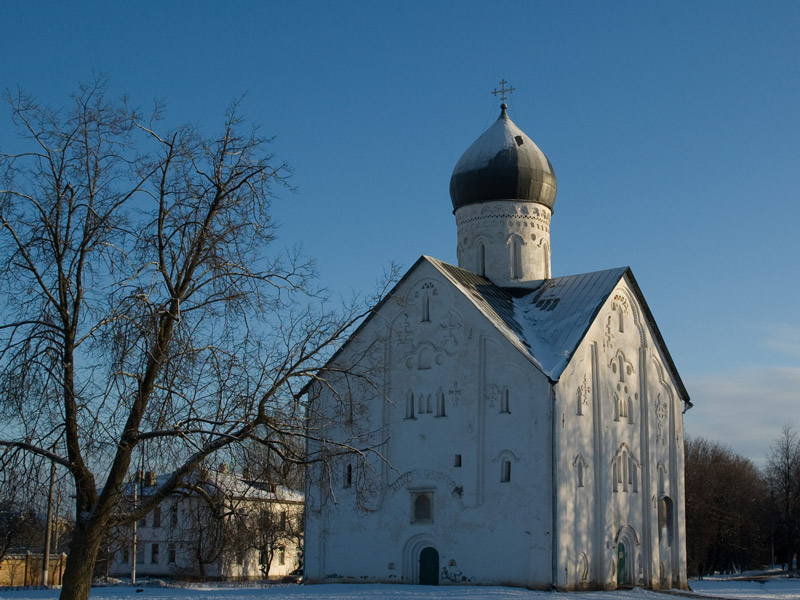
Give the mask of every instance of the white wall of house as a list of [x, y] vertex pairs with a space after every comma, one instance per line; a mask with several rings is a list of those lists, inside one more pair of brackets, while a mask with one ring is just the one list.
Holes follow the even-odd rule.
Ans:
[[[418, 552], [428, 545], [438, 551], [442, 583], [503, 583], [545, 587], [551, 576], [551, 541], [552, 537], [549, 382], [522, 353], [510, 346], [469, 301], [428, 264], [423, 262], [358, 336], [380, 342], [369, 348], [383, 367], [373, 372], [379, 388], [366, 395], [351, 429], [345, 424], [328, 434], [344, 440], [355, 428], [379, 431], [370, 441], [386, 440], [380, 449], [385, 461], [371, 459], [367, 468], [352, 456], [336, 460], [330, 474], [334, 504], [321, 466], [309, 475], [305, 567], [307, 581], [418, 581]], [[432, 519], [415, 523], [413, 502], [421, 495], [429, 495], [433, 505]], [[354, 341], [337, 362], [352, 363], [367, 345]], [[327, 392], [319, 399], [321, 412], [331, 414], [339, 400]], [[353, 471], [348, 486], [348, 467]]]
[[[626, 584], [654, 587], [686, 587], [683, 519], [682, 402], [643, 310], [627, 282], [621, 282], [600, 311], [557, 382], [552, 382], [434, 267], [423, 260], [333, 362], [339, 365], [359, 365], [372, 381], [332, 379], [336, 393], [322, 388], [311, 413], [333, 418], [318, 421], [324, 435], [356, 448], [377, 447], [383, 459], [346, 455], [310, 469], [307, 491], [305, 579], [309, 582], [355, 581], [420, 582], [420, 550], [433, 547], [439, 556], [438, 583], [510, 584], [545, 589], [611, 588]], [[431, 519], [415, 519], [415, 500], [425, 495], [433, 502]], [[309, 443], [309, 452], [319, 451], [319, 444]], [[617, 569], [622, 549], [624, 570]]]
[[[595, 587], [613, 588], [622, 583], [652, 587], [687, 587], [684, 516], [682, 403], [651, 328], [636, 297], [627, 284], [622, 282], [608, 299], [556, 385], [557, 507], [558, 552], [557, 587], [568, 589]], [[626, 555], [626, 582], [618, 581], [620, 551]]]
[[[202, 515], [202, 507], [198, 513], [199, 499], [191, 496], [173, 496], [137, 523], [136, 544], [136, 577], [196, 578], [200, 576], [196, 554], [198, 529], [198, 515]], [[258, 551], [251, 549], [240, 556], [226, 553], [204, 565], [206, 579], [263, 579], [260, 567], [261, 556]], [[133, 552], [132, 529], [126, 528], [118, 532], [119, 539], [109, 572], [112, 576], [127, 577], [131, 576]], [[285, 576], [300, 565], [302, 558], [302, 550], [297, 543], [287, 540], [280, 551], [275, 552], [269, 570], [269, 578]], [[300, 518], [303, 505], [302, 500], [287, 502], [260, 499], [250, 500], [237, 501], [237, 509], [242, 510], [253, 509], [265, 501], [277, 514], [286, 513], [288, 518]]]

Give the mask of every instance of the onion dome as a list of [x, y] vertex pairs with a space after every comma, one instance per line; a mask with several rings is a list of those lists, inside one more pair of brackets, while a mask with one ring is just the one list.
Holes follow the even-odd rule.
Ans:
[[520, 130], [508, 116], [506, 111], [507, 107], [504, 102], [499, 119], [477, 139], [460, 158], [453, 171], [450, 182], [450, 193], [454, 211], [464, 206], [490, 201], [505, 200], [539, 203], [553, 210], [557, 189], [556, 179], [552, 166], [546, 156], [526, 134]]

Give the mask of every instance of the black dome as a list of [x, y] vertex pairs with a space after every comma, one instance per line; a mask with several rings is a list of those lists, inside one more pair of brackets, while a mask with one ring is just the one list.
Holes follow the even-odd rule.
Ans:
[[541, 204], [553, 210], [557, 189], [556, 179], [552, 166], [547, 158], [534, 142], [511, 121], [506, 112], [506, 105], [503, 103], [499, 119], [472, 144], [457, 162], [450, 180], [450, 193], [454, 211], [467, 205], [496, 200], [513, 200]]

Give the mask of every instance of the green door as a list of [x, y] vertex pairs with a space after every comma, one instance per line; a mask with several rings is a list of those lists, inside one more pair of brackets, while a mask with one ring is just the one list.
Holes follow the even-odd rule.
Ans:
[[437, 550], [431, 547], [426, 547], [421, 551], [419, 559], [419, 585], [439, 585], [438, 573], [439, 567], [439, 556]]
[[627, 583], [626, 560], [626, 551], [624, 543], [618, 543], [618, 552], [617, 575], [617, 584], [620, 585]]

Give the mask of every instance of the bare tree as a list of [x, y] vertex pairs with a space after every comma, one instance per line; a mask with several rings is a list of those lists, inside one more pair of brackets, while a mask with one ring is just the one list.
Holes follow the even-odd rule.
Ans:
[[[163, 131], [158, 107], [146, 122], [123, 101], [109, 99], [103, 80], [80, 88], [64, 111], [42, 106], [20, 91], [6, 95], [20, 138], [14, 151], [0, 152], [0, 293], [9, 301], [0, 311], [0, 446], [7, 456], [28, 453], [54, 462], [68, 471], [74, 483], [76, 523], [63, 580], [61, 598], [88, 599], [93, 567], [103, 538], [111, 528], [141, 517], [174, 491], [207, 456], [234, 443], [255, 438], [287, 461], [302, 462], [294, 439], [305, 435], [303, 387], [366, 313], [360, 305], [332, 311], [311, 289], [313, 265], [294, 254], [267, 255], [275, 230], [268, 211], [274, 185], [284, 185], [289, 170], [268, 152], [269, 142], [237, 117], [237, 102], [228, 107], [220, 133], [210, 136], [189, 125]], [[132, 471], [133, 450], [146, 441], [148, 455], [171, 465], [172, 475], [132, 513], [120, 508], [121, 490]], [[353, 439], [342, 450], [363, 449]]]
[[716, 571], [732, 571], [757, 567], [767, 562], [768, 544], [765, 509], [767, 494], [761, 474], [752, 462], [723, 445], [703, 438], [692, 438], [685, 441], [686, 520], [688, 567], [691, 572], [699, 574]]
[[796, 553], [800, 552], [800, 440], [794, 429], [786, 424], [778, 438], [776, 438], [771, 448], [766, 467], [766, 477], [770, 495], [770, 513], [773, 518], [772, 530], [774, 538], [774, 545], [777, 559], [792, 569], [793, 559]]
[[18, 464], [0, 464], [0, 525], [0, 562], [10, 552], [40, 551], [46, 525], [44, 519], [40, 518], [41, 507], [34, 502], [41, 483], [36, 479], [36, 469], [30, 462], [14, 461]]

